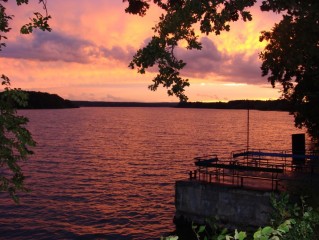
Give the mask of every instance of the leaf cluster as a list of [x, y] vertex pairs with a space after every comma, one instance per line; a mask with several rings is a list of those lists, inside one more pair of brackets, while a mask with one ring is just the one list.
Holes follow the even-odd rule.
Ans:
[[275, 209], [273, 219], [273, 223], [275, 226], [279, 222], [283, 222], [290, 221], [291, 228], [287, 229], [290, 230], [286, 232], [280, 239], [287, 240], [292, 240], [296, 239], [305, 240], [313, 240], [318, 239], [319, 213], [306, 203], [306, 197], [300, 197], [299, 202], [291, 202], [289, 195], [285, 194], [278, 198], [273, 197], [271, 200], [272, 204]]
[[43, 31], [51, 31], [51, 29], [48, 23], [49, 19], [51, 18], [50, 16], [46, 16], [44, 17], [41, 13], [37, 12], [35, 12], [33, 18], [30, 18], [30, 22], [22, 26], [20, 31], [21, 31], [22, 34], [28, 34], [33, 32], [33, 30], [38, 28]]
[[[261, 68], [263, 76], [268, 76], [268, 80], [274, 87], [278, 82], [283, 88], [283, 97], [289, 100], [296, 107], [292, 112], [295, 117], [295, 125], [298, 127], [306, 127], [310, 135], [315, 139], [319, 140], [319, 64], [319, 2], [314, 0], [306, 0], [302, 1], [283, 1], [282, 6], [274, 4], [275, 11], [283, 11], [283, 7], [287, 10], [280, 22], [273, 27], [271, 31], [263, 31], [259, 41], [266, 41], [267, 45], [260, 55], [260, 57], [263, 62]], [[269, 9], [269, 4], [263, 7]]]
[[0, 191], [7, 191], [16, 202], [18, 202], [17, 191], [25, 191], [27, 190], [24, 185], [24, 176], [21, 167], [19, 166], [19, 162], [27, 159], [28, 155], [33, 153], [29, 148], [35, 146], [35, 142], [32, 138], [31, 133], [26, 128], [26, 124], [28, 123], [28, 119], [22, 116], [18, 116], [13, 106], [20, 105], [27, 105], [27, 95], [19, 89], [11, 89], [9, 79], [4, 74], [1, 77], [4, 90], [0, 95], [0, 167], [1, 171], [0, 176]]
[[7, 15], [6, 10], [6, 9], [0, 2], [0, 51], [1, 51], [3, 46], [4, 47], [7, 45], [3, 42], [3, 39], [7, 39], [7, 37], [3, 34], [8, 32], [12, 29], [9, 26], [9, 20], [13, 19], [11, 15]]
[[[39, 29], [43, 31], [49, 31], [53, 30], [50, 27], [48, 22], [51, 18], [51, 17], [48, 13], [46, 4], [46, 0], [39, 0], [39, 4], [42, 4], [43, 8], [45, 11], [45, 15], [42, 15], [42, 14], [38, 12], [34, 12], [34, 16], [28, 20], [30, 20], [31, 21], [21, 27], [20, 32], [23, 34], [27, 34], [32, 33], [34, 29]], [[14, 15], [8, 15], [5, 8], [4, 4], [0, 3], [0, 50], [7, 45], [5, 43], [1, 41], [7, 39], [6, 35], [4, 34], [8, 32], [12, 29], [9, 26], [9, 21], [13, 19]], [[17, 5], [19, 6], [23, 4], [28, 4], [29, 0], [16, 0]], [[8, 0], [0, 0], [3, 2], [8, 2]]]
[[[4, 89], [0, 94], [0, 191], [7, 191], [16, 203], [19, 199], [17, 195], [17, 191], [27, 191], [27, 189], [24, 185], [24, 180], [25, 178], [19, 163], [26, 160], [29, 155], [33, 153], [30, 149], [31, 147], [35, 146], [35, 142], [32, 138], [31, 133], [27, 130], [26, 126], [28, 119], [22, 116], [18, 116], [15, 107], [18, 106], [27, 106], [27, 95], [20, 89], [12, 89], [10, 86], [10, 80], [6, 75], [2, 74], [1, 77], [1, 85]], [[39, 2], [45, 11], [44, 17], [40, 12], [35, 12], [33, 18], [30, 18], [30, 22], [21, 27], [20, 33], [24, 34], [28, 34], [37, 28], [43, 31], [52, 31], [47, 21], [51, 18], [48, 14], [46, 6], [46, 0], [39, 0]], [[8, 2], [8, 0], [0, 0], [0, 51], [7, 45], [2, 41], [8, 38], [4, 35], [12, 29], [9, 26], [9, 21], [13, 19], [13, 15], [8, 15], [4, 3]], [[29, 0], [16, 0], [17, 5], [28, 4]]]

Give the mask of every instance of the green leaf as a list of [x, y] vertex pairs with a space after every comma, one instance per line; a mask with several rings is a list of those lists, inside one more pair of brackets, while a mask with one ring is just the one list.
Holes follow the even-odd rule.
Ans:
[[206, 227], [204, 226], [200, 226], [199, 231], [198, 229], [198, 233], [200, 233], [204, 232]]
[[237, 240], [241, 240], [245, 239], [247, 235], [245, 234], [247, 233], [240, 231], [242, 232], [238, 232], [236, 228], [234, 238]]
[[263, 228], [261, 232], [262, 235], [267, 235], [268, 236], [272, 233], [274, 229], [272, 227], [268, 226], [267, 226]]
[[238, 240], [244, 240], [247, 236], [246, 232], [240, 231], [242, 232], [239, 232], [238, 236]]
[[260, 227], [254, 234], [254, 236], [253, 234], [254, 239], [260, 239], [261, 235], [262, 237], [262, 232]]

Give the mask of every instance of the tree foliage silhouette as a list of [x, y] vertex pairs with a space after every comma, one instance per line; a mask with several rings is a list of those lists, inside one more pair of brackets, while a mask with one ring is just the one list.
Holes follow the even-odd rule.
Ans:
[[[7, 191], [16, 202], [20, 201], [17, 195], [18, 191], [27, 191], [24, 180], [25, 178], [22, 170], [19, 164], [20, 161], [27, 160], [28, 156], [33, 153], [30, 149], [30, 147], [35, 146], [35, 142], [32, 138], [31, 134], [25, 127], [28, 121], [28, 119], [22, 116], [18, 116], [15, 108], [18, 105], [23, 106], [27, 104], [27, 95], [19, 89], [11, 88], [10, 85], [10, 78], [3, 74], [1, 76], [1, 84], [4, 89], [0, 97], [0, 191]], [[34, 17], [30, 18], [30, 22], [21, 27], [20, 33], [24, 34], [32, 33], [34, 29], [39, 29], [43, 31], [51, 31], [48, 21], [50, 18], [47, 11], [45, 0], [39, 0], [39, 5], [41, 3], [45, 11], [45, 16], [38, 12], [34, 13]], [[13, 16], [7, 14], [6, 9], [3, 3], [0, 3], [0, 52], [6, 45], [5, 40], [7, 39], [6, 35], [11, 29], [9, 26], [9, 21], [13, 19]], [[28, 0], [16, 0], [17, 5], [28, 4]], [[8, 0], [2, 0], [5, 4]]]
[[[277, 7], [277, 11], [287, 10], [281, 22], [275, 25], [271, 31], [263, 31], [260, 40], [266, 40], [268, 44], [260, 55], [263, 62], [261, 67], [263, 76], [269, 76], [268, 81], [274, 86], [278, 81], [283, 87], [283, 94], [285, 98], [292, 102], [295, 107], [293, 113], [295, 117], [295, 124], [299, 127], [305, 126], [308, 130], [309, 134], [318, 140], [319, 138], [319, 1], [293, 1], [290, 8]], [[264, 4], [263, 9], [269, 9], [271, 6]]]

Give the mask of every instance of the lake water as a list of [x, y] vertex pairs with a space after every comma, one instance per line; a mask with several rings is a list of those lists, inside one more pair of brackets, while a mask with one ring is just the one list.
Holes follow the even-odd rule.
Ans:
[[[80, 108], [78, 109], [52, 110], [27, 110], [18, 112], [30, 118], [29, 128], [38, 143], [33, 156], [24, 166], [27, 183], [32, 192], [27, 194], [21, 194], [21, 204], [16, 206], [6, 194], [1, 193], [0, 212], [0, 239], [157, 239], [162, 235], [174, 230], [174, 184], [176, 180], [187, 179], [189, 170], [194, 170], [193, 158], [205, 154], [217, 153], [220, 159], [229, 157], [231, 151], [246, 148], [247, 130], [247, 110], [185, 109], [163, 108]], [[304, 132], [294, 127], [292, 116], [285, 112], [250, 111], [250, 147], [277, 150], [287, 150], [291, 148], [291, 134]]]

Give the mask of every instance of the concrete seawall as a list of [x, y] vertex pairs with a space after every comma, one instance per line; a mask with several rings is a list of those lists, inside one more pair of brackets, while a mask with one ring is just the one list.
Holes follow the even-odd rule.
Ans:
[[268, 225], [270, 220], [270, 214], [273, 210], [270, 203], [271, 192], [268, 192], [238, 188], [232, 186], [228, 186], [189, 180], [190, 181], [177, 181], [175, 191], [175, 203], [176, 209], [175, 220], [177, 224], [182, 221], [190, 222], [194, 222], [201, 224], [205, 222], [205, 219], [218, 216], [219, 223], [230, 228], [241, 228], [258, 227]]

